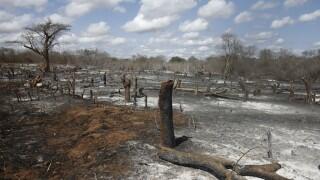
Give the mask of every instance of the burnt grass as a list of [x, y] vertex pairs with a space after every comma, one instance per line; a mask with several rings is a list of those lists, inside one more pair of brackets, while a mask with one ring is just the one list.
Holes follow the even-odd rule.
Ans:
[[[9, 87], [18, 86], [18, 83], [8, 82], [1, 82], [0, 128], [1, 132], [0, 147], [0, 179], [92, 179], [98, 176], [108, 179], [121, 179], [128, 176], [133, 170], [135, 162], [131, 159], [130, 153], [131, 148], [125, 143], [132, 140], [138, 141], [156, 146], [158, 142], [159, 133], [155, 125], [154, 118], [159, 121], [157, 109], [137, 109], [126, 106], [117, 106], [106, 103], [94, 104], [90, 101], [67, 95], [61, 95], [55, 98], [43, 96], [40, 100], [17, 102], [14, 95]], [[186, 122], [184, 115], [175, 112], [175, 125], [184, 125]]]

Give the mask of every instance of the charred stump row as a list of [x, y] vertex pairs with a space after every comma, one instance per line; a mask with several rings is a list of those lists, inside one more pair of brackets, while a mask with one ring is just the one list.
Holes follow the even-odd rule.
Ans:
[[175, 81], [170, 80], [161, 83], [160, 91], [159, 96], [160, 121], [160, 141], [163, 146], [168, 147], [173, 147], [176, 145], [175, 140], [173, 123], [173, 119], [172, 98], [172, 93], [174, 82]]

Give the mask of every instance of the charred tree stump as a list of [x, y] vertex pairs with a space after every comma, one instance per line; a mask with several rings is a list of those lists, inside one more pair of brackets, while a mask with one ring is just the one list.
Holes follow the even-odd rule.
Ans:
[[105, 72], [103, 76], [104, 87], [105, 86], [106, 86], [107, 77], [107, 73]]
[[76, 83], [75, 78], [75, 72], [73, 72], [72, 79], [72, 95], [75, 96], [75, 81]]
[[249, 93], [247, 87], [245, 83], [241, 78], [239, 81], [239, 85], [244, 94], [244, 100], [247, 101], [249, 96]]
[[148, 99], [147, 101], [148, 97], [147, 95], [143, 96], [145, 97], [144, 101], [145, 99], [145, 108], [148, 108]]
[[134, 104], [136, 107], [137, 103], [137, 93], [138, 81], [136, 76], [134, 80], [135, 81], [134, 86]]
[[93, 100], [93, 92], [91, 88], [90, 91], [90, 99]]
[[173, 123], [173, 119], [172, 98], [172, 93], [174, 81], [170, 80], [168, 81], [162, 82], [161, 85], [159, 95], [159, 99], [160, 119], [160, 140], [162, 145], [166, 147], [173, 147], [176, 145], [175, 140]]
[[272, 135], [270, 130], [267, 131], [267, 136], [268, 150], [267, 152], [268, 158], [272, 159], [273, 158], [272, 149]]
[[94, 78], [91, 78], [91, 81], [90, 86], [93, 87], [94, 87]]
[[311, 80], [304, 78], [302, 80], [305, 86], [306, 95], [305, 100], [305, 102], [309, 104], [312, 103], [312, 85]]
[[131, 80], [126, 78], [126, 77], [125, 73], [122, 78], [122, 83], [125, 90], [125, 100], [126, 102], [130, 102], [130, 92], [131, 84]]

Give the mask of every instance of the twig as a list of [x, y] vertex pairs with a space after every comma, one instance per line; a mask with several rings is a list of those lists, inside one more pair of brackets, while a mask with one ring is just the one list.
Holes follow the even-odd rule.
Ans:
[[49, 172], [51, 165], [51, 163], [52, 165], [51, 160], [47, 169], [47, 172]]
[[238, 164], [243, 157], [245, 156], [251, 151], [260, 147], [262, 146], [257, 146], [255, 147], [254, 147], [248, 150], [244, 153], [242, 153], [242, 155], [234, 164], [233, 172], [234, 171], [236, 170], [234, 168], [238, 166]]

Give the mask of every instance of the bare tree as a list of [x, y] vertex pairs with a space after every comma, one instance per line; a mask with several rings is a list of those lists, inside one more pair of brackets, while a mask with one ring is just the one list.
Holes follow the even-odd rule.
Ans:
[[233, 64], [237, 57], [237, 55], [240, 49], [241, 45], [240, 41], [238, 40], [236, 36], [230, 33], [224, 33], [221, 38], [222, 38], [223, 43], [221, 48], [222, 48], [224, 55], [225, 62], [224, 67], [223, 73], [224, 75], [224, 80], [228, 79], [230, 76], [232, 72]]
[[41, 23], [25, 28], [25, 32], [22, 36], [22, 41], [21, 41], [17, 43], [21, 43], [25, 48], [32, 50], [35, 53], [41, 56], [42, 56], [45, 61], [44, 71], [46, 72], [50, 71], [50, 56], [49, 54], [53, 47], [58, 44], [57, 42], [57, 38], [64, 32], [70, 30], [70, 25], [62, 24], [58, 23], [54, 23], [49, 19], [43, 23]]

